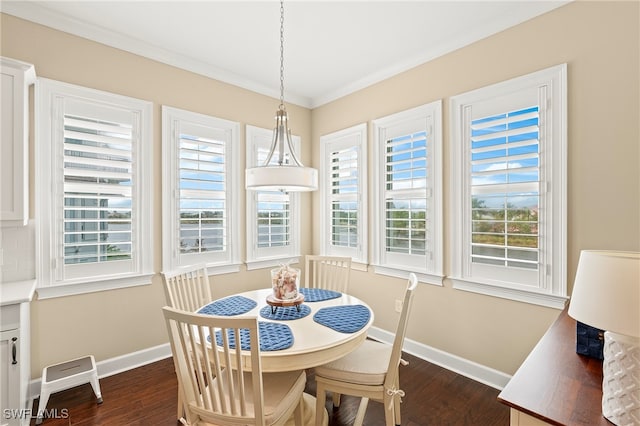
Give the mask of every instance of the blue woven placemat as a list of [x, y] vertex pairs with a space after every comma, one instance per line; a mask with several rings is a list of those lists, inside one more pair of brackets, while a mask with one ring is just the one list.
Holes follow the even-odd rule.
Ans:
[[[286, 349], [292, 346], [294, 341], [293, 335], [289, 327], [284, 324], [269, 322], [258, 322], [260, 346], [260, 351], [274, 351]], [[250, 350], [250, 337], [248, 329], [240, 329], [241, 346], [241, 350]], [[228, 330], [229, 345], [232, 349], [236, 347], [235, 330]], [[220, 346], [223, 344], [221, 331], [219, 329], [216, 333], [216, 344]], [[212, 341], [209, 335], [207, 340]]]
[[228, 316], [241, 315], [251, 310], [257, 306], [257, 302], [251, 299], [241, 296], [231, 296], [226, 298], [214, 301], [199, 310], [197, 313], [211, 315]]
[[260, 312], [260, 316], [267, 319], [276, 320], [293, 320], [303, 318], [310, 314], [311, 310], [309, 307], [303, 304], [304, 305], [299, 305], [300, 311], [294, 306], [288, 307], [279, 307], [272, 313], [272, 307], [268, 305], [261, 308]]
[[336, 291], [324, 289], [316, 288], [300, 288], [299, 291], [303, 294], [305, 298], [305, 302], [315, 302], [333, 299], [336, 298], [341, 297], [342, 293]]
[[313, 318], [315, 322], [333, 329], [339, 332], [346, 333], [353, 333], [358, 331], [364, 327], [368, 322], [370, 318], [370, 312], [368, 308], [362, 305], [344, 305], [338, 306], [322, 308], [316, 312]]

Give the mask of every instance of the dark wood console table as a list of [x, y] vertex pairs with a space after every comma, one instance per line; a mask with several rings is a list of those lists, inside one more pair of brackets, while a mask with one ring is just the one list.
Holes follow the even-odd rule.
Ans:
[[558, 318], [552, 325], [535, 347], [498, 397], [499, 401], [511, 407], [511, 425], [587, 425], [592, 426], [611, 425], [602, 415], [601, 407], [602, 391], [602, 361], [576, 354], [576, 321], [568, 316], [566, 307]]

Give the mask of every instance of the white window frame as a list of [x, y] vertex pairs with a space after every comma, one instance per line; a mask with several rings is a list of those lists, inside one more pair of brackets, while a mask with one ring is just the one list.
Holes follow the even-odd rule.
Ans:
[[[289, 244], [285, 246], [258, 248], [258, 236], [256, 231], [257, 219], [258, 197], [263, 191], [246, 190], [246, 262], [247, 270], [251, 270], [271, 267], [286, 263], [298, 263], [300, 255], [300, 193], [292, 192], [286, 194], [289, 198]], [[269, 151], [273, 140], [273, 130], [250, 125], [246, 125], [245, 131], [246, 145], [246, 161], [247, 167], [261, 166], [258, 154], [259, 149]], [[299, 152], [301, 141], [300, 136], [292, 135], [293, 149]]]
[[[439, 286], [443, 286], [443, 217], [442, 202], [443, 192], [442, 169], [443, 156], [442, 149], [442, 101], [438, 100], [427, 104], [374, 120], [373, 125], [374, 156], [373, 181], [375, 185], [374, 194], [373, 225], [374, 269], [376, 273], [403, 278], [410, 272], [416, 273], [419, 281]], [[425, 181], [425, 198], [427, 210], [430, 214], [427, 226], [429, 234], [425, 248], [426, 252], [425, 256], [390, 256], [386, 250], [386, 172], [386, 161], [385, 148], [387, 139], [401, 135], [414, 133], [419, 131], [426, 131], [428, 140], [427, 145], [427, 177]]]
[[[36, 84], [36, 139], [35, 162], [36, 188], [36, 262], [39, 298], [47, 298], [149, 284], [153, 273], [153, 251], [154, 246], [153, 227], [152, 110], [151, 102], [39, 77]], [[130, 115], [134, 126], [132, 135], [133, 155], [132, 170], [133, 178], [132, 199], [132, 260], [129, 267], [119, 269], [114, 263], [92, 264], [91, 273], [87, 273], [81, 268], [75, 268], [74, 277], [70, 278], [72, 271], [64, 265], [63, 250], [64, 230], [55, 228], [63, 224], [64, 185], [63, 152], [64, 137], [63, 129], [65, 105], [85, 104], [87, 109], [109, 111]]]
[[[322, 213], [320, 217], [320, 240], [321, 254], [329, 256], [344, 256], [352, 258], [352, 268], [366, 271], [368, 262], [368, 243], [367, 232], [368, 228], [367, 209], [367, 123], [363, 123], [335, 132], [320, 137], [320, 151], [321, 155], [320, 172], [320, 198], [323, 202]], [[337, 150], [351, 149], [355, 149], [357, 153], [357, 193], [352, 196], [347, 194], [349, 200], [355, 200], [357, 204], [357, 232], [358, 240], [357, 247], [340, 247], [332, 244], [332, 203], [341, 199], [345, 199], [345, 195], [333, 195], [330, 190], [332, 180], [331, 153]]]
[[[236, 122], [163, 105], [162, 110], [162, 150], [163, 224], [163, 270], [168, 271], [175, 270], [188, 265], [203, 264], [207, 266], [210, 275], [238, 272], [240, 264], [240, 236], [239, 227], [240, 219], [235, 212], [239, 211], [239, 185], [241, 165], [239, 160], [238, 147], [240, 125]], [[179, 170], [179, 156], [181, 128], [201, 132], [198, 136], [208, 136], [212, 134], [223, 139], [225, 146], [225, 230], [226, 249], [222, 251], [187, 254], [180, 253], [179, 209], [180, 205]]]
[[[456, 96], [451, 99], [452, 168], [451, 179], [452, 240], [450, 248], [453, 288], [560, 309], [564, 307], [566, 300], [566, 256], [567, 234], [566, 221], [567, 175], [567, 70], [566, 63]], [[524, 92], [530, 97], [537, 96], [539, 108], [540, 196], [539, 239], [539, 266], [534, 285], [516, 282], [523, 275], [515, 268], [502, 267], [501, 279], [496, 279], [497, 272], [489, 277], [486, 266], [473, 269], [470, 255], [471, 239], [471, 201], [470, 160], [470, 134], [466, 123], [470, 123], [474, 106], [487, 114], [492, 114], [496, 108], [503, 113], [522, 107]], [[509, 278], [510, 271], [514, 275]]]

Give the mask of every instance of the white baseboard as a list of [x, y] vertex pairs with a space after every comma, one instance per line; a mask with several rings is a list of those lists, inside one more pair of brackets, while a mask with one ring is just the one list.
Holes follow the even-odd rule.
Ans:
[[[403, 350], [412, 355], [479, 382], [500, 390], [507, 384], [511, 376], [504, 373], [415, 341], [405, 338]], [[99, 378], [103, 378], [155, 362], [170, 357], [171, 353], [170, 345], [168, 343], [101, 361], [96, 363]], [[392, 344], [394, 334], [376, 327], [371, 327], [368, 334], [373, 339]], [[30, 394], [33, 399], [39, 397], [41, 382], [41, 378], [30, 381]]]
[[[171, 356], [171, 349], [169, 343], [164, 344], [123, 355], [105, 360], [96, 362], [97, 369], [99, 378], [103, 378], [139, 367], [167, 358]], [[30, 394], [32, 399], [39, 397], [41, 385], [41, 377], [31, 381], [29, 386]]]
[[[511, 378], [510, 375], [474, 362], [406, 338], [402, 350], [419, 358], [479, 382], [500, 390], [504, 388]], [[385, 330], [375, 327], [370, 327], [368, 335], [372, 338], [386, 343], [393, 344], [394, 334]]]

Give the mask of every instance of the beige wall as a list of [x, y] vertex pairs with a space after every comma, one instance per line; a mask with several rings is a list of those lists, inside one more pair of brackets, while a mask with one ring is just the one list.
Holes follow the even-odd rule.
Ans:
[[[319, 167], [319, 136], [437, 99], [444, 99], [445, 191], [445, 225], [449, 226], [448, 200], [450, 149], [448, 126], [448, 99], [453, 95], [567, 61], [569, 69], [569, 210], [568, 279], [571, 284], [580, 249], [597, 248], [640, 250], [639, 54], [638, 3], [579, 3], [574, 3], [312, 111], [290, 105], [289, 109], [294, 133], [302, 136], [304, 162]], [[37, 75], [152, 101], [154, 102], [154, 155], [155, 177], [161, 181], [160, 106], [164, 104], [270, 129], [277, 100], [2, 14], [1, 54], [35, 64]], [[91, 352], [100, 361], [167, 342], [160, 310], [165, 301], [158, 277], [148, 286], [38, 301], [32, 303], [32, 375], [39, 378], [42, 366]], [[407, 337], [419, 342], [511, 375], [559, 312], [556, 310], [453, 290], [448, 280], [443, 287], [421, 285], [418, 289]], [[371, 304], [376, 313], [376, 326], [392, 331], [396, 320], [392, 301], [400, 296], [402, 281], [364, 272], [353, 271], [353, 292]], [[216, 297], [264, 285], [267, 271], [243, 272], [214, 277]], [[317, 195], [303, 195], [302, 253], [317, 251], [318, 235], [309, 224], [317, 222]], [[161, 271], [161, 193], [158, 185], [155, 198], [156, 271]]]
[[[153, 102], [154, 159], [155, 195], [155, 271], [162, 270], [161, 240], [161, 106], [166, 105], [240, 122], [241, 131], [239, 156], [245, 158], [244, 125], [248, 124], [266, 128], [273, 128], [278, 100], [166, 65], [4, 14], [1, 14], [1, 55], [34, 64], [38, 76], [147, 100]], [[100, 361], [166, 343], [167, 338], [160, 308], [165, 304], [160, 277], [156, 276], [151, 285], [61, 298], [33, 301], [32, 306], [32, 377], [40, 377], [43, 366], [91, 353]], [[243, 273], [216, 276], [214, 295], [219, 296], [262, 286], [269, 281], [268, 270], [245, 272], [243, 267]], [[303, 162], [310, 163], [310, 110], [292, 105], [287, 105], [293, 133], [302, 137]], [[310, 221], [310, 194], [302, 194], [302, 222], [307, 225]], [[310, 251], [311, 235], [308, 226], [303, 226], [301, 251]], [[31, 216], [33, 220], [34, 188], [33, 161], [31, 161]], [[240, 214], [241, 230], [245, 227], [244, 215]], [[242, 193], [240, 211], [244, 211], [245, 201]], [[31, 141], [31, 156], [33, 160], [33, 135]], [[245, 239], [240, 242], [244, 253]], [[244, 188], [244, 179], [238, 186]]]
[[[579, 2], [571, 4], [403, 73], [395, 77], [313, 110], [312, 121], [315, 166], [319, 166], [317, 142], [322, 135], [365, 122], [371, 125], [371, 120], [439, 99], [443, 99], [444, 149], [444, 169], [445, 275], [451, 271], [450, 230], [451, 143], [449, 128], [449, 101], [452, 96], [561, 63], [568, 63], [568, 285], [571, 290], [580, 249], [640, 250], [640, 112], [639, 105], [640, 3], [636, 2]], [[445, 280], [444, 287], [419, 285], [408, 329], [408, 338], [509, 374], [513, 373], [560, 311], [552, 309], [454, 290], [450, 281]], [[369, 272], [353, 271], [350, 289], [373, 307], [376, 313], [376, 325], [388, 330], [393, 328], [395, 318], [393, 305], [402, 288], [402, 281], [379, 276]], [[319, 250], [319, 235], [314, 231], [314, 251]], [[369, 131], [369, 160], [372, 156], [372, 135]], [[319, 202], [318, 195], [314, 195], [314, 207]], [[317, 222], [318, 209], [314, 208], [314, 217]]]

